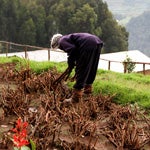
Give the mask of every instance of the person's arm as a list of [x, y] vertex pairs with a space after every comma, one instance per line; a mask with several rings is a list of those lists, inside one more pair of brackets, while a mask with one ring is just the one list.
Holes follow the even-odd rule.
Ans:
[[73, 69], [75, 65], [76, 61], [76, 52], [73, 48], [70, 53], [68, 55], [68, 60], [67, 61], [69, 68], [72, 68]]
[[64, 50], [67, 54], [68, 56], [68, 61], [67, 59], [68, 66], [72, 69], [73, 69], [75, 65], [76, 57], [77, 53], [76, 55], [77, 51], [76, 46], [72, 43], [64, 38], [64, 40], [63, 38], [60, 42], [60, 49]]

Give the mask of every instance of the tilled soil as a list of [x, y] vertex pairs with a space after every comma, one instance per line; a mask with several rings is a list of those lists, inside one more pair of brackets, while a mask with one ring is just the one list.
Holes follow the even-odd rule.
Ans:
[[150, 150], [150, 122], [144, 110], [140, 110], [137, 106], [131, 105], [121, 106], [113, 103], [113, 96], [106, 96], [100, 95], [96, 96], [88, 95], [84, 95], [82, 100], [76, 104], [65, 104], [63, 99], [69, 98], [72, 94], [72, 90], [66, 85], [64, 81], [60, 81], [57, 85], [53, 83], [59, 76], [57, 69], [49, 70], [38, 75], [32, 72], [28, 66], [22, 67], [18, 72], [15, 68], [15, 63], [0, 64], [0, 149], [11, 150], [13, 149], [13, 144], [10, 138], [13, 134], [11, 130], [14, 126], [17, 119], [20, 118], [24, 121], [28, 122], [29, 125], [28, 130], [28, 138], [33, 140], [35, 142], [37, 150], [109, 150]]

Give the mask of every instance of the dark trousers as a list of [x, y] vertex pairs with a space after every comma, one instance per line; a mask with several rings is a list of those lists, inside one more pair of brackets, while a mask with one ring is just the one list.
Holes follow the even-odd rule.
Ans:
[[92, 48], [91, 46], [87, 48], [84, 48], [84, 47], [80, 50], [79, 48], [79, 55], [77, 60], [76, 61], [76, 71], [75, 69], [76, 75], [76, 82], [74, 86], [75, 89], [80, 89], [84, 88], [84, 86], [89, 84], [93, 84], [93, 83], [95, 79], [98, 66], [101, 50], [102, 45], [92, 45]]

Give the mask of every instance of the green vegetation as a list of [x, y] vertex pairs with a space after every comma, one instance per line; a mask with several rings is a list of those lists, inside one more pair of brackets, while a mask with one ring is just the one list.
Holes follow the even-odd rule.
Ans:
[[[126, 65], [126, 72], [129, 73], [133, 72], [133, 70], [134, 70], [136, 66], [135, 63], [133, 63], [131, 58], [127, 55], [125, 60], [123, 62], [124, 68]], [[127, 62], [127, 63], [126, 64], [126, 62]]]
[[143, 76], [145, 75], [135, 73], [125, 74], [113, 72], [109, 71], [99, 70], [98, 71], [95, 83], [94, 84], [94, 89], [95, 94], [101, 93], [107, 95], [114, 95], [115, 93], [114, 100], [114, 101], [120, 104], [125, 104], [129, 103], [133, 104], [136, 103], [141, 106], [145, 108], [150, 108], [150, 76]]
[[[49, 41], [53, 34], [57, 33], [66, 34], [74, 32], [88, 32], [96, 35], [104, 40], [105, 46], [103, 49], [103, 53], [110, 52], [115, 52], [127, 50], [128, 46], [128, 33], [124, 27], [118, 24], [118, 23], [114, 18], [112, 14], [109, 10], [107, 4], [101, 0], [96, 0], [94, 1], [88, 0], [31, 0], [1, 0], [0, 3], [0, 40], [5, 41], [9, 41], [21, 44], [34, 45], [45, 47], [49, 47]], [[16, 51], [15, 49], [11, 48], [11, 50]], [[2, 51], [0, 48], [0, 52]]]
[[[102, 94], [105, 95], [114, 95], [114, 102], [124, 105], [129, 103], [132, 104], [137, 104], [142, 107], [146, 109], [150, 109], [150, 76], [145, 76], [141, 74], [134, 73], [126, 74], [118, 73], [110, 71], [102, 70], [98, 70], [95, 82], [94, 83], [94, 95]], [[17, 64], [29, 64], [31, 69], [35, 72], [38, 73], [45, 71], [49, 69], [56, 68], [61, 73], [67, 68], [67, 64], [65, 62], [61, 63], [49, 62], [48, 61], [42, 62], [29, 61], [15, 57], [5, 58], [7, 57], [1, 57], [0, 59], [0, 63], [13, 62], [20, 62]], [[68, 83], [70, 87], [74, 83]]]

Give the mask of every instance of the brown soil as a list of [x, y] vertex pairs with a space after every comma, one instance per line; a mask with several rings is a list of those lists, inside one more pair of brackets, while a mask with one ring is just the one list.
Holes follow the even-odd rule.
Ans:
[[113, 96], [105, 96], [101, 95], [97, 96], [84, 96], [82, 100], [76, 104], [64, 104], [63, 100], [71, 96], [72, 92], [62, 81], [55, 85], [54, 82], [59, 76], [56, 69], [50, 70], [39, 75], [34, 74], [28, 67], [22, 67], [20, 71], [15, 71], [15, 63], [8, 63], [6, 64], [0, 64], [0, 150], [13, 150], [13, 145], [10, 138], [13, 134], [11, 130], [14, 126], [16, 121], [20, 116], [23, 121], [29, 122], [28, 133], [28, 138], [33, 140], [36, 144], [36, 149], [39, 150], [107, 150], [150, 150], [150, 121], [146, 115], [145, 111], [141, 110], [135, 106], [130, 105], [122, 106], [113, 103]]

